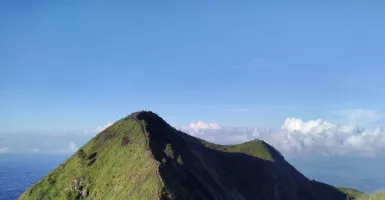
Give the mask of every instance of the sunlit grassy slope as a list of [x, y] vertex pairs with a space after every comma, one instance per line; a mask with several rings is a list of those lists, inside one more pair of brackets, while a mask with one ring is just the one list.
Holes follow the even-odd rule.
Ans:
[[344, 190], [339, 190], [331, 186], [315, 181], [309, 180], [288, 163], [280, 153], [263, 141], [252, 141], [237, 145], [217, 145], [188, 135], [173, 128], [157, 115], [151, 112], [137, 112], [119, 121], [95, 137], [70, 158], [40, 181], [23, 193], [20, 199], [131, 199], [150, 200], [159, 199], [166, 200], [177, 199], [222, 200], [244, 200], [248, 199], [273, 200], [277, 199], [284, 200], [325, 200], [323, 199], [338, 200], [355, 199], [346, 195], [348, 189]]
[[374, 194], [370, 195], [364, 195], [357, 199], [360, 200], [385, 200], [385, 191], [381, 191], [383, 192], [378, 192]]
[[[161, 185], [155, 172], [157, 167], [156, 163], [152, 159], [152, 155], [146, 153], [146, 139], [139, 123], [131, 118], [126, 118], [117, 122], [91, 140], [76, 153], [55, 169], [40, 181], [23, 193], [20, 199], [83, 199], [80, 193], [69, 189], [70, 185], [75, 185], [74, 182], [84, 179], [83, 183], [78, 185], [81, 191], [85, 190], [88, 194], [86, 199], [136, 199], [140, 200], [147, 199], [156, 199]], [[82, 150], [85, 155], [80, 155]]]

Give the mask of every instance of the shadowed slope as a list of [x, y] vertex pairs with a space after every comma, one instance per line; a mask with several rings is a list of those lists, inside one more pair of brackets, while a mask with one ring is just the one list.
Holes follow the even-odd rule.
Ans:
[[150, 147], [155, 158], [162, 163], [160, 167], [159, 171], [166, 186], [163, 191], [163, 199], [304, 199], [337, 199], [346, 200], [347, 196], [342, 192], [328, 185], [314, 181], [309, 180], [286, 161], [281, 154], [268, 144], [262, 141], [252, 141], [237, 145], [218, 145], [201, 140], [186, 134], [175, 129], [170, 126], [162, 119], [154, 113], [150, 112], [142, 112], [137, 114], [137, 118], [145, 122], [146, 129], [149, 134], [150, 140]]

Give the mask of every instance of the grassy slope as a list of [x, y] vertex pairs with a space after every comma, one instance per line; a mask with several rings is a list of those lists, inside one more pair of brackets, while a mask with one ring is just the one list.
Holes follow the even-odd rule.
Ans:
[[385, 191], [381, 192], [378, 192], [374, 194], [370, 195], [363, 195], [357, 199], [360, 200], [385, 200]]
[[206, 144], [207, 147], [221, 151], [232, 153], [244, 153], [248, 155], [262, 159], [268, 161], [274, 161], [274, 159], [264, 142], [262, 141], [253, 140], [253, 141], [246, 142], [241, 144], [233, 145], [208, 145]]
[[[50, 173], [40, 181], [23, 193], [20, 199], [80, 199], [80, 195], [74, 192], [64, 190], [75, 180], [83, 177], [89, 184], [82, 187], [88, 188], [89, 199], [136, 199], [140, 200], [147, 199], [157, 199], [160, 186], [160, 182], [155, 173], [157, 166], [152, 157], [146, 150], [146, 138], [139, 123], [131, 118], [126, 118], [119, 121], [98, 135], [82, 147], [87, 157], [96, 152], [96, 159], [92, 165], [87, 166], [93, 160], [79, 157], [79, 151]], [[128, 145], [122, 146], [123, 137], [126, 142], [129, 141]]]

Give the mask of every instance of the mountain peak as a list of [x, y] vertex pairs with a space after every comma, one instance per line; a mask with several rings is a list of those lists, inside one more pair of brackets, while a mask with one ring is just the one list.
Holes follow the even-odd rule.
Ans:
[[243, 200], [247, 199], [298, 200], [312, 199], [317, 200], [325, 199], [346, 200], [346, 194], [330, 186], [309, 180], [288, 163], [275, 148], [260, 140], [255, 140], [236, 145], [220, 145], [204, 141], [177, 130], [171, 126], [154, 112], [148, 111], [138, 111], [118, 121], [108, 128], [97, 135], [62, 164], [33, 186], [23, 193], [20, 199], [158, 199], [166, 200], [177, 199], [220, 199]]

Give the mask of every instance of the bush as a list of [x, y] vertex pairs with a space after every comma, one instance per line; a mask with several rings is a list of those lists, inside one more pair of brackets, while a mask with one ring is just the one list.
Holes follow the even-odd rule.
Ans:
[[86, 154], [83, 149], [79, 149], [78, 153], [77, 151], [77, 156], [81, 159], [85, 159], [86, 158]]
[[78, 149], [80, 150], [76, 153], [78, 158], [80, 159], [80, 165], [83, 167], [85, 164], [85, 160], [87, 156], [83, 149]]
[[47, 180], [50, 185], [54, 185], [56, 181], [52, 174], [49, 174], [47, 178]]
[[183, 165], [184, 163], [180, 155], [178, 155], [177, 162], [179, 165]]
[[165, 153], [168, 157], [173, 158], [174, 158], [174, 154], [171, 144], [167, 144], [165, 149]]

